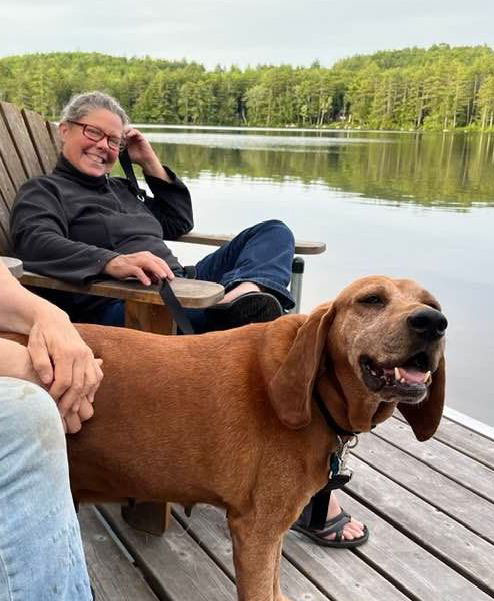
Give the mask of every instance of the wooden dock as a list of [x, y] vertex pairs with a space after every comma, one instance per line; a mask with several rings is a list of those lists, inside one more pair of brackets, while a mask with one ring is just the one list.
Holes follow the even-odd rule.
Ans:
[[[350, 461], [354, 470], [354, 480], [339, 494], [342, 506], [369, 526], [370, 541], [355, 550], [326, 549], [313, 544], [291, 531], [285, 536], [282, 580], [284, 591], [295, 601], [486, 601], [494, 598], [494, 440], [444, 418], [435, 437], [426, 443], [418, 443], [405, 423], [395, 417], [377, 428], [375, 433], [362, 435]], [[92, 582], [98, 601], [229, 601], [236, 600], [230, 540], [223, 512], [210, 506], [198, 506], [187, 519], [179, 505], [175, 508], [171, 527], [163, 538], [135, 532], [122, 521], [118, 506], [88, 507], [81, 509], [80, 517]]]

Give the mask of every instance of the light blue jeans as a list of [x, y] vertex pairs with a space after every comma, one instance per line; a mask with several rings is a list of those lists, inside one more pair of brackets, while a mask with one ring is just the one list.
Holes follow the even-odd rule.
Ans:
[[79, 526], [70, 492], [65, 437], [60, 417], [53, 399], [42, 388], [24, 381], [0, 376], [0, 601], [91, 601], [92, 597], [84, 558]]

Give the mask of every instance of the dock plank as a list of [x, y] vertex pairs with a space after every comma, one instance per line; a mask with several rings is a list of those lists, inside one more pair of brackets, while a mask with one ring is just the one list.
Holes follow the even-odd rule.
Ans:
[[361, 557], [387, 578], [396, 583], [399, 588], [414, 598], [429, 601], [488, 601], [491, 597], [460, 575], [455, 570], [415, 543], [390, 524], [344, 492], [339, 492], [339, 499], [342, 506], [350, 513], [367, 524], [370, 529], [369, 542], [354, 550], [356, 554]]
[[481, 434], [475, 432], [447, 418], [443, 417], [434, 438], [456, 449], [466, 455], [471, 457], [489, 467], [494, 469], [494, 442]]
[[286, 557], [302, 571], [310, 576], [320, 589], [334, 601], [404, 601], [409, 599], [392, 584], [349, 549], [332, 549], [315, 544], [306, 537], [291, 531], [285, 536], [283, 551]]
[[431, 439], [425, 443], [417, 441], [409, 426], [397, 420], [389, 420], [375, 429], [374, 435], [390, 443], [421, 461], [430, 467], [447, 477], [461, 484], [470, 490], [488, 499], [494, 499], [494, 470], [453, 448], [435, 439]]
[[[234, 570], [231, 540], [224, 511], [208, 505], [195, 506], [191, 517], [187, 518], [179, 506], [175, 508], [173, 514], [187, 529], [195, 539], [199, 541], [202, 547], [207, 549], [208, 553], [212, 554], [229, 576], [234, 580]], [[283, 557], [281, 564], [281, 584], [283, 592], [288, 595], [294, 601], [327, 601], [328, 597], [321, 592], [301, 573], [289, 562]]]
[[[323, 548], [290, 531], [285, 537], [283, 548], [284, 556], [281, 567], [281, 583], [283, 592], [295, 601], [317, 601], [329, 598], [335, 601], [375, 601], [403, 601], [407, 599], [393, 586], [368, 566], [349, 550], [338, 550]], [[202, 544], [222, 562], [229, 573], [233, 575], [230, 538], [223, 511], [207, 506], [201, 506], [187, 522], [189, 531], [197, 535]]]
[[367, 434], [361, 436], [359, 444], [353, 451], [354, 456], [358, 457], [379, 471], [385, 470], [386, 475], [413, 493], [452, 517], [482, 537], [494, 544], [494, 519], [486, 519], [488, 515], [494, 517], [494, 504], [460, 485], [411, 456], [376, 436]]
[[[361, 502], [385, 519], [416, 543], [449, 565], [484, 591], [494, 595], [494, 546], [455, 520], [356, 457], [352, 455], [349, 459], [349, 464], [354, 470], [355, 474], [346, 489]], [[493, 510], [484, 517], [486, 521], [493, 520]]]
[[158, 597], [171, 601], [183, 601], [187, 600], [202, 601], [235, 601], [236, 595], [234, 583], [190, 536], [174, 518], [171, 519], [171, 525], [164, 536], [157, 537], [134, 530], [121, 519], [119, 505], [106, 505], [98, 507], [123, 542], [143, 572]]
[[158, 601], [141, 574], [116, 545], [98, 518], [92, 506], [82, 506], [79, 513], [79, 518], [90, 579], [98, 601]]

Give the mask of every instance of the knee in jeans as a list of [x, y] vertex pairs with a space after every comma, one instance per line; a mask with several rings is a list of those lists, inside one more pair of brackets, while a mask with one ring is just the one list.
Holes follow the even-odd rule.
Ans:
[[47, 392], [38, 386], [27, 381], [17, 380], [9, 391], [11, 403], [9, 419], [10, 424], [15, 430], [17, 437], [29, 440], [38, 439], [51, 441], [50, 446], [65, 446], [64, 432], [59, 412], [54, 401]]
[[294, 235], [290, 229], [283, 221], [275, 219], [271, 219], [263, 222], [262, 224], [265, 228], [273, 231], [273, 234], [277, 236], [279, 240], [283, 240], [284, 244], [294, 248], [295, 244]]

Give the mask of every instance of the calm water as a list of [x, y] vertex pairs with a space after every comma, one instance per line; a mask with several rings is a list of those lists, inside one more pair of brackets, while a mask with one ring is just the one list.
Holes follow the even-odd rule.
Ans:
[[[494, 350], [494, 318], [492, 308], [494, 300], [493, 258], [494, 252], [494, 136], [477, 134], [411, 134], [347, 132], [264, 132], [216, 130], [148, 129], [147, 133], [162, 159], [185, 180], [193, 195], [197, 230], [212, 233], [235, 232], [260, 220], [278, 218], [283, 219], [300, 239], [326, 241], [328, 249], [324, 255], [307, 257], [302, 310], [308, 311], [320, 302], [332, 298], [343, 287], [357, 277], [370, 274], [384, 274], [416, 279], [437, 296], [450, 322], [447, 345], [448, 379], [447, 401], [448, 405], [494, 427], [494, 397], [490, 380]], [[194, 261], [204, 254], [204, 248], [180, 245], [176, 250], [185, 262]]]

